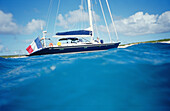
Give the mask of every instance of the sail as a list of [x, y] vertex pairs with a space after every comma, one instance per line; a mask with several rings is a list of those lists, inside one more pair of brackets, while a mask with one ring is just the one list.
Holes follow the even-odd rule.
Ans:
[[92, 31], [86, 30], [76, 30], [78, 31], [74, 31], [62, 32], [56, 33], [56, 36], [53, 37], [91, 37], [92, 35]]
[[89, 15], [90, 27], [87, 29], [74, 31], [62, 32], [61, 32], [56, 33], [56, 35], [52, 37], [91, 37], [91, 43], [93, 40], [94, 33], [93, 29], [92, 12], [91, 4], [91, 0], [87, 0], [88, 4]]

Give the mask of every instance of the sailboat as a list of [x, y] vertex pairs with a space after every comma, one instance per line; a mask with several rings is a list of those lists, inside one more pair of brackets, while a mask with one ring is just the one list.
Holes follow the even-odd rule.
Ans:
[[[37, 38], [28, 46], [26, 50], [27, 50], [29, 54], [28, 56], [41, 55], [53, 54], [72, 53], [78, 53], [95, 51], [99, 51], [106, 50], [114, 48], [116, 48], [119, 46], [120, 42], [112, 42], [110, 38], [110, 43], [104, 43], [104, 41], [97, 38], [97, 40], [94, 40], [94, 36], [93, 21], [92, 15], [91, 0], [87, 0], [88, 6], [88, 10], [89, 18], [90, 24], [89, 22], [90, 27], [86, 29], [82, 30], [71, 31], [63, 32], [58, 32], [54, 37], [60, 38], [57, 43], [57, 45], [55, 45], [52, 43], [51, 42], [48, 46], [45, 41], [49, 38], [46, 38], [47, 31], [43, 31], [43, 35], [42, 39]], [[107, 5], [109, 10], [113, 25], [115, 26], [113, 20], [109, 5], [107, 0], [106, 1]], [[85, 37], [90, 37], [91, 39], [89, 40], [85, 39]], [[101, 1], [99, 0], [100, 4], [102, 7], [101, 2]], [[61, 42], [63, 41], [67, 41], [65, 43]], [[103, 12], [103, 8], [101, 7], [102, 10], [102, 12]], [[105, 17], [104, 12], [103, 14], [105, 19]], [[117, 36], [117, 32], [115, 32], [116, 34]], [[71, 42], [68, 42], [69, 41]]]

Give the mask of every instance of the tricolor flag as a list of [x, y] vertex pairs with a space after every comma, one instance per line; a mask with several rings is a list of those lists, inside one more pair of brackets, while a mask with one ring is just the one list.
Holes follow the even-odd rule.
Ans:
[[33, 51], [35, 51], [39, 49], [44, 47], [42, 45], [39, 38], [37, 38], [27, 47], [26, 51], [27, 50], [30, 55]]

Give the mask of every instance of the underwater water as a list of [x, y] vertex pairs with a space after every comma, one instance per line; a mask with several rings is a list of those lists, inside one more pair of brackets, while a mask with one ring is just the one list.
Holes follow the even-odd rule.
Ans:
[[113, 49], [106, 51], [78, 54], [53, 55], [39, 56], [20, 58], [10, 58], [8, 59], [0, 58], [0, 111], [26, 111], [24, 110], [33, 111], [170, 111], [170, 44], [157, 43], [153, 44], [149, 43], [150, 44], [141, 44], [121, 49]]

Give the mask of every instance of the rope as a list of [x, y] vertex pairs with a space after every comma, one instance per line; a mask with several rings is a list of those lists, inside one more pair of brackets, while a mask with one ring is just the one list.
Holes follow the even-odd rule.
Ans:
[[[83, 17], [83, 23], [85, 19], [84, 18], [83, 13], [83, 9], [81, 9], [82, 6], [83, 8], [83, 0], [81, 0], [81, 7], [80, 7], [81, 13], [81, 17]], [[80, 25], [82, 26], [80, 28], [82, 29], [84, 25], [84, 23]]]
[[99, 32], [97, 26], [96, 27], [97, 22], [96, 17], [93, 6], [92, 4], [92, 14], [94, 18], [95, 25], [94, 25], [96, 29], [97, 35], [100, 39], [99, 35]]
[[84, 0], [84, 5], [85, 7], [84, 8], [87, 13], [87, 11], [88, 10], [86, 0]]
[[102, 0], [99, 0], [100, 5], [103, 15], [105, 22], [108, 33], [110, 40], [110, 42], [112, 42], [109, 29], [108, 26], [104, 12], [103, 7], [101, 1]]
[[[84, 0], [84, 11], [87, 12], [88, 12], [87, 0]], [[85, 24], [85, 27], [89, 27], [89, 24], [88, 26], [86, 22]], [[85, 16], [84, 15], [84, 20], [86, 20]]]
[[109, 0], [106, 0], [107, 5], [110, 15], [112, 22], [113, 27], [115, 32], [116, 38], [117, 36], [117, 41], [119, 41], [119, 39], [116, 28], [113, 18], [111, 12], [110, 7], [108, 1]]
[[50, 4], [48, 10], [47, 17], [47, 21], [46, 32], [48, 30], [49, 20], [51, 13], [53, 0], [50, 0]]
[[57, 22], [57, 18], [59, 10], [60, 4], [60, 0], [59, 0], [57, 10], [56, 15], [55, 19], [56, 17], [55, 22], [54, 26], [55, 24], [53, 33], [55, 36], [56, 26]]

